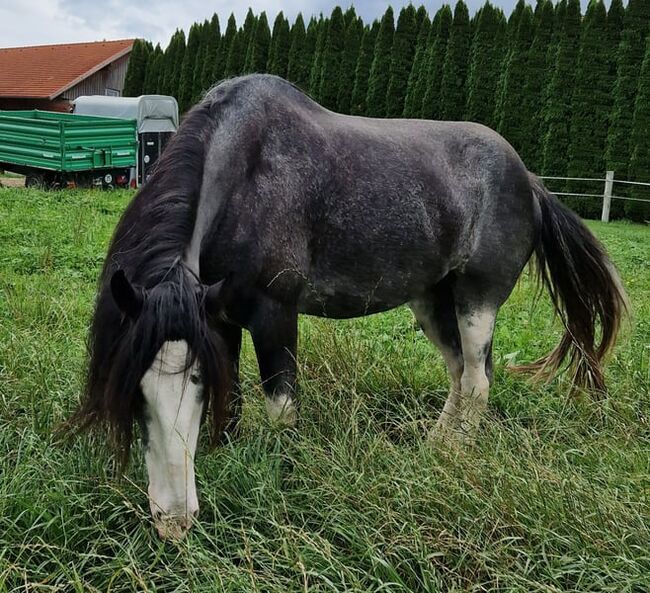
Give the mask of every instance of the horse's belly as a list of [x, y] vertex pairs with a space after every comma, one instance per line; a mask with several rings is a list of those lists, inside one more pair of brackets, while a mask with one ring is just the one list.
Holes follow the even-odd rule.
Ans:
[[443, 277], [445, 273], [441, 268], [437, 270], [430, 267], [425, 274], [416, 269], [408, 270], [396, 270], [388, 268], [379, 273], [358, 270], [356, 274], [347, 274], [339, 269], [337, 273], [312, 275], [308, 277], [298, 298], [299, 312], [312, 315], [331, 318], [346, 318], [363, 316], [388, 310], [399, 306], [423, 293]]
[[370, 297], [365, 299], [359, 296], [340, 293], [332, 295], [325, 295], [312, 293], [301, 295], [298, 304], [299, 313], [336, 319], [343, 319], [368, 315], [385, 311], [396, 307], [404, 303], [408, 299], [396, 298], [389, 300], [380, 300]]

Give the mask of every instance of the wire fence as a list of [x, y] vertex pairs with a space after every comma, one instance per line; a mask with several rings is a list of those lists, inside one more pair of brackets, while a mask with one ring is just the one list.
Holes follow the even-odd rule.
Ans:
[[607, 171], [605, 179], [597, 178], [565, 177], [557, 176], [539, 176], [544, 180], [549, 180], [581, 182], [604, 183], [604, 188], [603, 193], [580, 193], [557, 191], [553, 191], [554, 195], [582, 198], [597, 198], [602, 199], [602, 205], [601, 220], [608, 223], [612, 200], [620, 200], [647, 203], [650, 207], [650, 197], [648, 199], [617, 195], [613, 193], [614, 184], [624, 184], [629, 186], [648, 187], [650, 196], [650, 183], [614, 179], [614, 171]]

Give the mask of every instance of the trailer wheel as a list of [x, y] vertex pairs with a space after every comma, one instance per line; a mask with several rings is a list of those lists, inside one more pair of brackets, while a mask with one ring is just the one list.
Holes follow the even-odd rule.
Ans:
[[29, 188], [44, 189], [46, 184], [44, 174], [28, 174], [25, 178], [25, 187]]

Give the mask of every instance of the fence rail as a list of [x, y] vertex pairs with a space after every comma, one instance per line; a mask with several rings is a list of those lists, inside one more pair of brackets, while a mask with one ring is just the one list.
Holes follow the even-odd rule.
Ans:
[[650, 199], [636, 198], [613, 195], [613, 187], [614, 183], [646, 187], [650, 187], [650, 183], [624, 180], [618, 180], [614, 178], [614, 171], [607, 171], [605, 179], [552, 176], [540, 176], [540, 179], [547, 180], [555, 180], [576, 181], [597, 182], [604, 183], [604, 189], [602, 194], [579, 193], [565, 192], [551, 192], [556, 195], [561, 196], [567, 196], [583, 198], [602, 198], [603, 202], [602, 205], [601, 220], [608, 223], [612, 199], [620, 200], [650, 203]]
[[[586, 181], [603, 182], [607, 180], [600, 178], [587, 178], [571, 177], [549, 176], [538, 176], [542, 179], [559, 180]], [[620, 184], [628, 184], [640, 186], [645, 186], [650, 187], [650, 182], [642, 182], [630, 181], [626, 180], [614, 179], [615, 183]]]

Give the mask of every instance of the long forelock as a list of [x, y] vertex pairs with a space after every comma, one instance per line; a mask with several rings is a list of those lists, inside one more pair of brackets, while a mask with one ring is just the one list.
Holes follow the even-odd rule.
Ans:
[[103, 419], [124, 462], [127, 460], [133, 435], [133, 422], [143, 420], [144, 406], [140, 383], [164, 343], [168, 341], [185, 340], [188, 346], [188, 357], [186, 361], [185, 374], [197, 361], [201, 370], [204, 397], [210, 410], [211, 435], [213, 440], [218, 439], [225, 424], [228, 405], [227, 399], [230, 383], [229, 369], [225, 357], [225, 348], [219, 335], [208, 325], [203, 296], [196, 282], [179, 262], [173, 269], [168, 271], [166, 280], [148, 292], [141, 314], [134, 320], [122, 319], [122, 335], [112, 355], [103, 395]]

